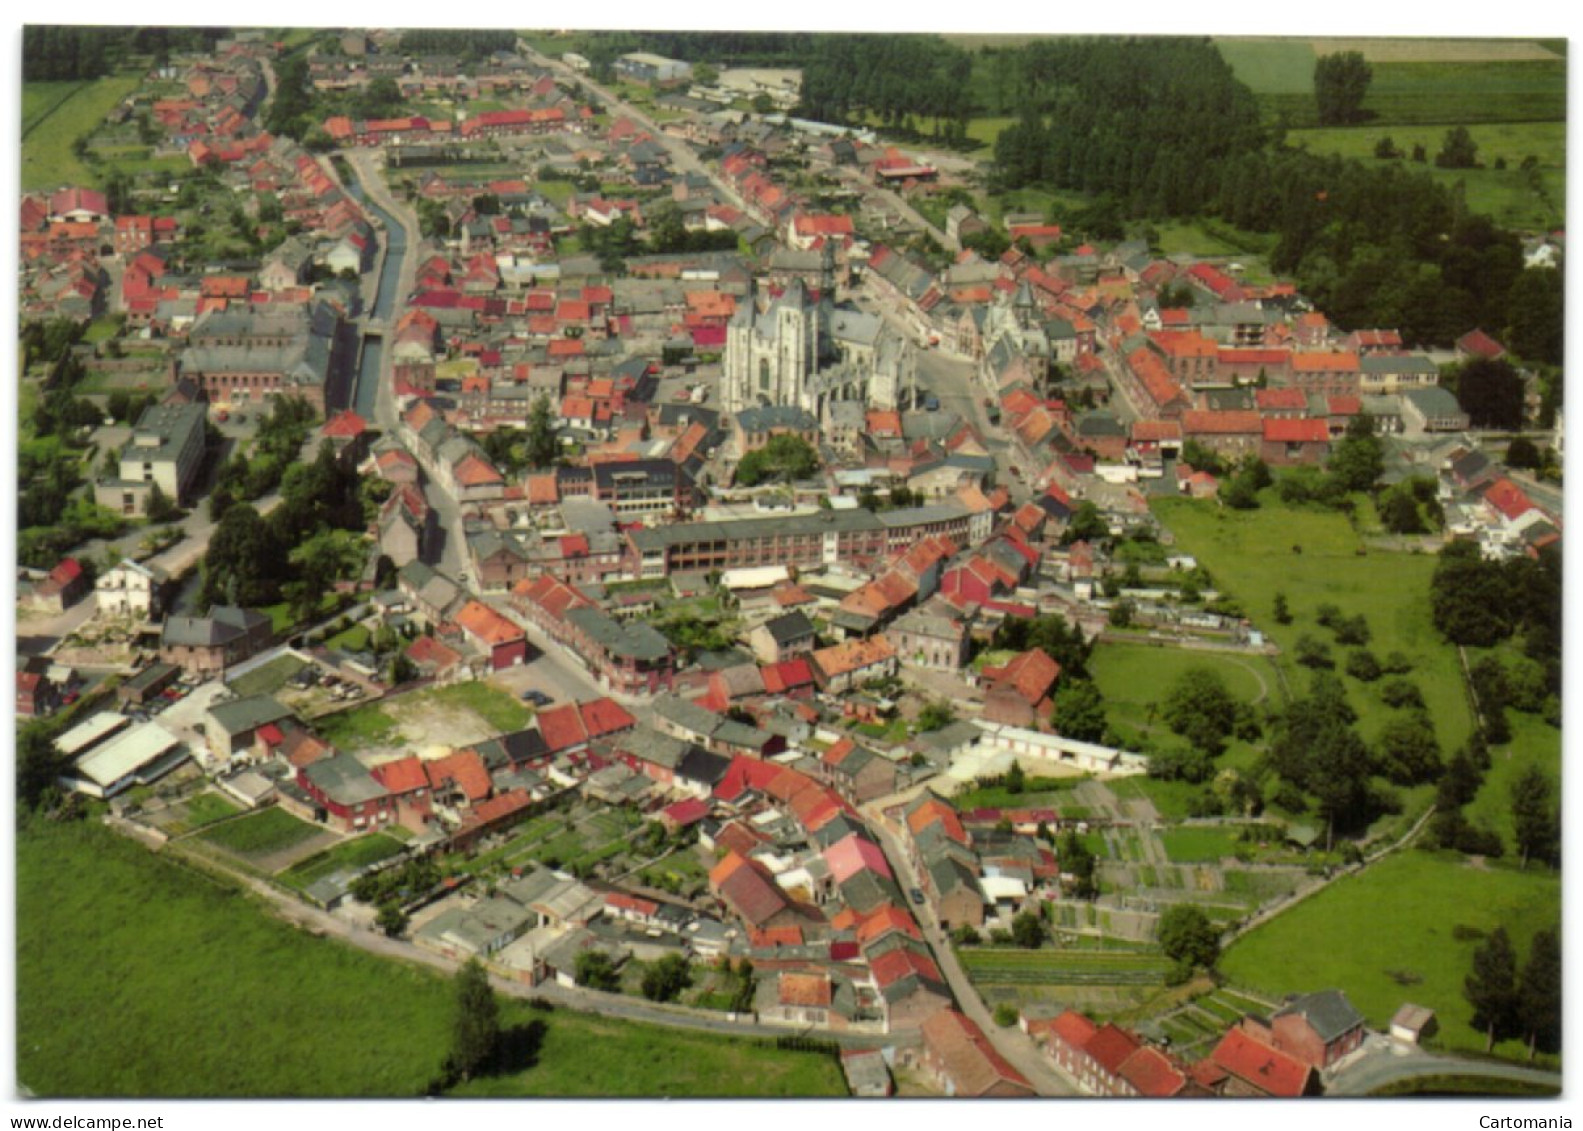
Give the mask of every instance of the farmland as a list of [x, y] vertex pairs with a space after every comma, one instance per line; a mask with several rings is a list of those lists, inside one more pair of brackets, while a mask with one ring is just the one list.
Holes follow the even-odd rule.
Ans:
[[220, 824], [201, 834], [201, 838], [231, 852], [248, 857], [260, 857], [283, 851], [319, 834], [320, 830], [278, 809], [270, 808], [263, 811]]
[[[1342, 988], [1373, 1027], [1383, 1028], [1400, 1004], [1408, 1000], [1437, 1010], [1441, 1023], [1440, 1044], [1451, 1049], [1482, 1052], [1485, 1040], [1469, 1024], [1471, 1009], [1460, 992], [1479, 939], [1470, 933], [1506, 926], [1520, 961], [1526, 957], [1533, 932], [1559, 921], [1560, 887], [1557, 875], [1535, 869], [1525, 873], [1503, 867], [1476, 868], [1459, 858], [1414, 851], [1393, 855], [1357, 876], [1348, 877], [1239, 939], [1222, 957], [1221, 968], [1231, 982], [1273, 997], [1331, 987]], [[1516, 1041], [1496, 1051], [1517, 1055]]]
[[67, 184], [93, 184], [98, 178], [72, 151], [73, 142], [90, 134], [122, 99], [140, 84], [140, 76], [123, 74], [88, 83], [54, 82], [24, 84], [23, 107], [23, 149], [21, 159], [21, 183], [24, 191], [54, 189]]
[[[421, 968], [374, 957], [335, 942], [310, 937], [270, 918], [229, 885], [213, 883], [161, 860], [94, 823], [34, 823], [17, 837], [17, 1079], [42, 1096], [410, 1097], [420, 1095], [437, 1075], [450, 1040], [454, 994], [447, 981]], [[839, 1067], [827, 1056], [786, 1052], [755, 1043], [663, 1029], [508, 1001], [501, 1006], [504, 1029], [534, 1034], [536, 1048], [520, 1053], [528, 1067], [471, 1082], [467, 1095], [845, 1095]]]

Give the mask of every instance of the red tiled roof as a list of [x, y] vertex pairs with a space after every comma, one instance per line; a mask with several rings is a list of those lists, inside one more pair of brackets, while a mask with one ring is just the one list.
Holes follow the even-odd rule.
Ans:
[[545, 709], [537, 714], [538, 727], [547, 747], [552, 753], [569, 749], [588, 741], [582, 715], [576, 704], [568, 703]]
[[1275, 443], [1324, 443], [1329, 441], [1329, 427], [1326, 419], [1266, 419], [1263, 423], [1263, 437], [1265, 441]]
[[430, 787], [429, 778], [423, 762], [415, 754], [376, 766], [369, 773], [394, 796]]
[[612, 699], [605, 697], [580, 704], [580, 711], [585, 731], [590, 739], [630, 729], [636, 725], [636, 719]]
[[923, 1024], [922, 1031], [926, 1047], [940, 1061], [956, 1095], [969, 1097], [982, 1096], [995, 1089], [1008, 1085], [1031, 1096], [1035, 1092], [1028, 1080], [1000, 1054], [978, 1026], [969, 1018], [954, 1009], [942, 1009], [931, 1015]]
[[524, 638], [524, 630], [498, 612], [476, 600], [470, 600], [455, 616], [455, 622], [471, 635], [491, 647], [514, 642]]
[[1177, 1094], [1187, 1085], [1187, 1075], [1159, 1050], [1148, 1046], [1140, 1048], [1121, 1065], [1120, 1075], [1137, 1090], [1140, 1096], [1147, 1098], [1168, 1098]]
[[833, 999], [830, 977], [826, 974], [799, 973], [787, 971], [779, 975], [779, 1004], [806, 1007], [828, 1007]]
[[452, 781], [461, 789], [471, 803], [486, 798], [493, 787], [486, 767], [480, 755], [471, 749], [457, 751], [447, 757], [425, 763], [424, 768], [432, 787], [438, 789], [445, 781]]
[[1085, 1051], [1107, 1072], [1118, 1074], [1122, 1064], [1141, 1044], [1136, 1036], [1112, 1024], [1108, 1023], [1098, 1029], [1085, 1045]]
[[1294, 1058], [1258, 1042], [1239, 1029], [1231, 1029], [1215, 1048], [1208, 1059], [1220, 1068], [1272, 1096], [1295, 1097], [1304, 1095], [1312, 1069]]
[[1508, 520], [1514, 520], [1536, 506], [1518, 486], [1509, 479], [1504, 477], [1495, 481], [1485, 492], [1484, 499]]
[[1183, 414], [1182, 422], [1184, 435], [1262, 434], [1263, 422], [1258, 412], [1246, 411], [1224, 411], [1190, 410]]
[[1301, 389], [1293, 387], [1269, 388], [1256, 390], [1255, 395], [1256, 404], [1260, 410], [1266, 411], [1278, 409], [1292, 409], [1305, 411], [1307, 407], [1307, 394]]

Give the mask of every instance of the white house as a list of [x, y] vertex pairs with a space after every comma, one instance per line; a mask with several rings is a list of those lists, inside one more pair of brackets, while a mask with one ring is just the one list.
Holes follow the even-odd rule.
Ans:
[[119, 564], [99, 576], [95, 584], [95, 594], [98, 608], [101, 613], [135, 616], [145, 620], [155, 618], [159, 613], [159, 590], [165, 579], [165, 571], [123, 558]]

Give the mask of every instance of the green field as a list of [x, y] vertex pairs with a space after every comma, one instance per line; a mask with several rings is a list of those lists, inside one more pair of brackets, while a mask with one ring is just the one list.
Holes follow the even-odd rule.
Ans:
[[227, 682], [230, 689], [240, 697], [273, 694], [285, 686], [290, 678], [307, 666], [306, 662], [293, 654], [286, 654]]
[[[1419, 685], [1442, 748], [1449, 752], [1462, 744], [1471, 732], [1471, 719], [1455, 650], [1440, 639], [1431, 620], [1429, 588], [1436, 560], [1433, 556], [1367, 551], [1343, 514], [1285, 507], [1271, 492], [1264, 492], [1259, 510], [1233, 511], [1207, 501], [1161, 499], [1154, 502], [1156, 516], [1176, 535], [1177, 549], [1194, 555], [1212, 575], [1218, 588], [1240, 601], [1253, 623], [1283, 650], [1275, 662], [1292, 688], [1300, 693], [1307, 683], [1307, 671], [1290, 658], [1297, 638], [1305, 632], [1331, 644], [1339, 669], [1347, 650], [1333, 645], [1332, 633], [1316, 624], [1316, 607], [1333, 602], [1346, 616], [1364, 615], [1373, 634], [1369, 648], [1379, 657], [1400, 650], [1415, 664], [1409, 678]], [[1358, 732], [1370, 741], [1393, 712], [1380, 701], [1376, 688], [1340, 675], [1359, 717]], [[1289, 625], [1276, 625], [1271, 612], [1275, 593], [1284, 591], [1295, 621]]]
[[1219, 676], [1232, 696], [1242, 702], [1263, 704], [1281, 702], [1280, 686], [1269, 658], [1257, 655], [1241, 655], [1139, 644], [1100, 642], [1087, 662], [1090, 672], [1103, 695], [1109, 719], [1142, 728], [1155, 727], [1164, 735], [1164, 724], [1150, 718], [1150, 708], [1164, 699], [1176, 681], [1195, 668], [1206, 668]]
[[1238, 843], [1238, 831], [1234, 828], [1204, 827], [1180, 827], [1166, 830], [1159, 835], [1170, 861], [1177, 863], [1201, 863], [1216, 862], [1225, 857], [1234, 855]]
[[1511, 787], [1530, 764], [1537, 764], [1558, 787], [1562, 777], [1562, 748], [1561, 733], [1536, 716], [1508, 710], [1507, 715], [1513, 736], [1512, 743], [1491, 751], [1491, 764], [1477, 797], [1464, 808], [1469, 821], [1491, 828], [1500, 835], [1510, 854], [1516, 852], [1511, 811]]
[[1306, 127], [1317, 125], [1313, 91], [1313, 70], [1320, 53], [1360, 49], [1371, 64], [1372, 78], [1362, 107], [1374, 126], [1473, 124], [1491, 122], [1562, 122], [1566, 115], [1566, 60], [1537, 47], [1505, 41], [1470, 45], [1467, 41], [1403, 40], [1316, 41], [1305, 38], [1225, 38], [1215, 40], [1236, 77], [1254, 92], [1268, 121], [1284, 118], [1289, 126]]
[[320, 736], [337, 747], [348, 750], [354, 750], [395, 741], [400, 737], [400, 723], [379, 705], [370, 703], [348, 710], [322, 716], [314, 720], [313, 727]]
[[277, 876], [281, 883], [300, 891], [340, 870], [357, 870], [401, 852], [404, 848], [401, 842], [381, 832], [344, 841], [327, 850], [299, 862]]
[[[1554, 874], [1473, 868], [1459, 860], [1410, 850], [1392, 856], [1357, 876], [1349, 876], [1238, 940], [1223, 956], [1219, 967], [1234, 986], [1243, 986], [1273, 998], [1334, 987], [1344, 990], [1374, 1028], [1383, 1029], [1400, 1004], [1411, 1001], [1437, 1010], [1441, 1027], [1440, 1043], [1448, 1048], [1483, 1051], [1484, 1037], [1470, 1027], [1471, 1008], [1461, 994], [1478, 941], [1453, 939], [1453, 927], [1464, 925], [1486, 930], [1505, 925], [1521, 962], [1526, 958], [1532, 933], [1560, 920], [1560, 883]], [[1507, 1055], [1518, 1056], [1517, 1041], [1497, 1048]]]
[[141, 80], [138, 75], [118, 75], [87, 83], [24, 83], [21, 179], [23, 191], [55, 189], [65, 185], [93, 185], [100, 177], [70, 151], [74, 141], [89, 134], [123, 98], [137, 88]]
[[508, 692], [483, 681], [468, 681], [419, 692], [413, 698], [417, 701], [467, 709], [503, 734], [527, 727], [535, 716], [534, 709], [523, 704]]
[[1052, 949], [1024, 950], [1008, 948], [965, 948], [957, 952], [963, 968], [976, 983], [996, 985], [1160, 985], [1171, 962], [1158, 952]]
[[318, 834], [322, 830], [274, 807], [250, 815], [226, 822], [198, 835], [201, 839], [243, 856], [266, 856], [302, 842]]
[[[421, 1095], [437, 1074], [449, 1046], [454, 995], [447, 981], [422, 968], [385, 960], [293, 929], [267, 916], [234, 888], [168, 863], [95, 823], [38, 824], [17, 835], [17, 1080], [39, 1096], [364, 1097]], [[746, 1041], [684, 1033], [507, 1001], [502, 1004], [502, 1026], [520, 1033], [542, 1030], [532, 1068], [471, 1082], [469, 1095], [845, 1095], [839, 1066], [828, 1056], [782, 1052]]]
[[164, 826], [165, 831], [171, 835], [180, 835], [238, 814], [240, 810], [238, 806], [215, 793], [206, 791], [185, 799], [181, 804], [183, 813], [176, 822]]
[[[1566, 185], [1565, 162], [1565, 122], [1507, 122], [1470, 126], [1469, 131], [1478, 147], [1478, 157], [1484, 168], [1465, 170], [1443, 170], [1435, 167], [1432, 160], [1443, 144], [1445, 125], [1372, 125], [1344, 128], [1291, 130], [1287, 136], [1288, 143], [1317, 154], [1337, 154], [1375, 163], [1374, 146], [1388, 135], [1400, 151], [1411, 154], [1414, 145], [1423, 145], [1430, 162], [1422, 166], [1407, 161], [1408, 170], [1421, 170], [1448, 186], [1462, 183], [1469, 206], [1509, 226], [1525, 229], [1554, 226], [1563, 223]], [[1537, 185], [1519, 166], [1530, 156], [1538, 158]], [[1497, 159], [1505, 159], [1506, 169], [1495, 169]]]

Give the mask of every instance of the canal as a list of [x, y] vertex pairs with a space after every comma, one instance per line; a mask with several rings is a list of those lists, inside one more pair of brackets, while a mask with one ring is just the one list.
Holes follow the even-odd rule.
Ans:
[[[388, 326], [397, 303], [399, 282], [408, 248], [405, 229], [387, 212], [365, 195], [361, 183], [354, 176], [345, 178], [346, 189], [370, 215], [377, 218], [382, 225], [379, 236], [385, 243], [385, 252], [370, 317]], [[353, 409], [366, 420], [373, 421], [385, 343], [381, 335], [365, 334], [363, 338], [355, 389], [352, 401]]]

